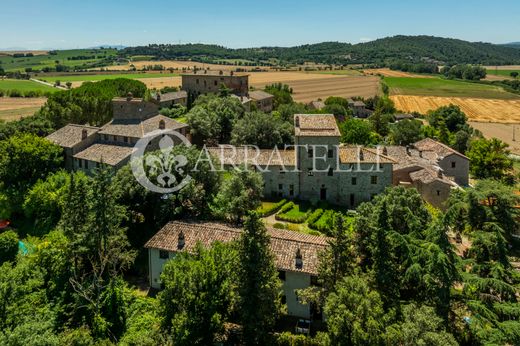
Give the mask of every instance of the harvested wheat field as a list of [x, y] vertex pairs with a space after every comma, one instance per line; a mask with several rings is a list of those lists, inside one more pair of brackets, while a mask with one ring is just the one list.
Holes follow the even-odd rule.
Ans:
[[486, 69], [491, 70], [520, 70], [520, 65], [505, 65], [501, 66], [484, 66]]
[[31, 115], [35, 112], [46, 102], [46, 98], [20, 98], [0, 97], [0, 120], [7, 121], [17, 120], [22, 117]]
[[[515, 154], [520, 155], [520, 125], [518, 124], [495, 123], [475, 122], [468, 122], [472, 127], [481, 131], [486, 138], [497, 138], [509, 144], [511, 152]], [[515, 141], [513, 141], [513, 126], [515, 133]]]
[[399, 71], [391, 70], [388, 68], [382, 68], [378, 69], [366, 69], [362, 71], [367, 75], [381, 75], [387, 77], [402, 77], [421, 78], [431, 78], [430, 76], [426, 75], [422, 75], [405, 72]]
[[442, 97], [424, 96], [400, 95], [394, 95], [389, 97], [394, 101], [397, 109], [406, 112], [411, 112], [415, 111], [424, 114], [431, 110], [435, 109], [441, 106], [452, 104], [458, 105], [466, 114], [470, 120], [482, 122], [505, 123], [520, 123], [520, 100], [479, 99], [475, 98]]
[[330, 96], [353, 97], [353, 96], [372, 97], [379, 93], [379, 77], [329, 75], [293, 72], [268, 72], [266, 73], [251, 73], [250, 81], [250, 85], [257, 88], [261, 88], [268, 84], [276, 82], [287, 84], [293, 89], [293, 97], [296, 102], [310, 102], [319, 98], [324, 99]]

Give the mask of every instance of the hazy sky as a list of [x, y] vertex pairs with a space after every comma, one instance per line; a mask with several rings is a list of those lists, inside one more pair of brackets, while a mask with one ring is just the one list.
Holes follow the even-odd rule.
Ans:
[[403, 1], [377, 0], [363, 1], [320, 0], [276, 1], [267, 0], [259, 1], [197, 0], [169, 0], [142, 1], [96, 0], [0, 0], [0, 48], [21, 47], [29, 49], [80, 48], [105, 44], [140, 45], [151, 43], [214, 43], [234, 48], [269, 45], [288, 46], [326, 41], [338, 41], [355, 43], [398, 34], [413, 35], [423, 34], [497, 43], [520, 41], [520, 0], [497, 0], [493, 1], [471, 0]]

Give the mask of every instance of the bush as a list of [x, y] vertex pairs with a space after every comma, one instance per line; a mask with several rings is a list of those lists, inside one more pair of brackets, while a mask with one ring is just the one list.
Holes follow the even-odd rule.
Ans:
[[318, 209], [316, 209], [310, 216], [307, 221], [309, 225], [309, 227], [311, 227], [310, 225], [313, 224], [318, 221], [321, 216], [324, 212], [324, 210], [320, 208]]
[[1, 264], [7, 261], [12, 261], [15, 259], [18, 252], [18, 235], [13, 231], [10, 230], [0, 234], [0, 264]]
[[313, 223], [309, 223], [309, 228], [323, 233], [327, 233], [330, 228], [332, 224], [332, 220], [334, 212], [333, 210], [327, 210], [322, 214], [320, 218]]
[[[313, 210], [309, 208], [305, 213], [300, 212], [295, 210], [300, 207], [291, 202], [290, 204], [292, 203], [292, 208], [284, 211], [282, 210], [285, 209], [285, 205], [282, 209], [279, 214], [276, 214], [275, 217], [276, 220], [289, 222], [294, 223], [302, 223], [306, 221], [309, 217]], [[298, 213], [297, 215], [290, 215], [290, 213], [294, 211], [295, 214]]]
[[282, 200], [270, 207], [263, 209], [265, 208], [260, 209], [259, 212], [258, 212], [261, 217], [267, 217], [272, 215], [279, 211], [282, 206], [287, 203], [287, 200], [286, 199], [282, 199]]
[[296, 335], [289, 332], [284, 332], [275, 336], [275, 340], [274, 344], [278, 346], [310, 346], [319, 345], [319, 343], [311, 338], [304, 335]]
[[280, 213], [284, 213], [294, 208], [295, 206], [294, 202], [290, 202], [286, 204], [280, 209]]
[[280, 229], [287, 229], [287, 226], [285, 224], [281, 223], [275, 223], [274, 225], [273, 223], [273, 228]]
[[15, 89], [11, 89], [10, 91], [9, 89], [9, 96], [12, 97], [23, 97], [23, 95], [21, 91]]

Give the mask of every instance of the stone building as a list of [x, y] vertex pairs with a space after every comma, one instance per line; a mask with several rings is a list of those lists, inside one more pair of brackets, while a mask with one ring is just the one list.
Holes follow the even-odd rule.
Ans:
[[383, 148], [383, 152], [396, 160], [394, 167], [393, 178], [393, 185], [398, 185], [411, 187], [415, 187], [422, 196], [424, 200], [436, 207], [441, 208], [445, 208], [444, 204], [453, 189], [468, 185], [469, 175], [469, 159], [451, 148], [432, 139], [427, 138], [420, 141], [409, 147], [397, 146], [389, 146]]
[[250, 148], [234, 148], [223, 146], [219, 148], [208, 148], [209, 151], [223, 167], [239, 166], [244, 164], [256, 166], [263, 176], [264, 184], [264, 197], [276, 197], [297, 198], [313, 202], [326, 201], [333, 204], [346, 206], [353, 208], [363, 202], [371, 200], [376, 194], [383, 192], [386, 187], [392, 185], [392, 171], [393, 159], [378, 152], [374, 149], [340, 145], [340, 133], [333, 114], [300, 115], [294, 115], [295, 129], [295, 145], [289, 148], [274, 151], [270, 149], [254, 151]]
[[180, 105], [186, 107], [188, 100], [188, 95], [186, 91], [182, 90], [181, 91], [164, 93], [157, 93], [154, 98], [155, 98], [156, 102], [160, 108], [170, 108], [175, 105]]
[[196, 70], [191, 73], [186, 73], [182, 74], [182, 90], [184, 90], [188, 93], [190, 97], [194, 99], [201, 94], [204, 95], [212, 93], [218, 93], [223, 83], [233, 94], [240, 96], [247, 96], [249, 89], [248, 79], [249, 75], [247, 74], [236, 74], [232, 71], [220, 71], [200, 70]]
[[264, 112], [271, 112], [273, 109], [274, 96], [273, 95], [261, 90], [255, 90], [257, 91], [253, 91], [249, 92], [249, 97], [255, 104], [257, 109]]
[[[157, 130], [174, 130], [189, 138], [188, 125], [180, 123], [170, 118], [158, 114], [158, 105], [153, 102], [149, 102], [130, 96], [126, 98], [117, 98], [112, 101], [113, 113], [113, 120], [101, 127], [95, 127], [83, 125], [70, 124], [49, 135], [47, 139], [64, 148], [66, 168], [72, 170], [82, 170], [87, 172], [101, 165], [101, 163], [114, 167], [119, 168], [128, 163], [136, 142], [147, 134]], [[151, 143], [150, 149], [157, 147], [158, 139], [154, 139]]]
[[[288, 315], [303, 318], [310, 318], [313, 313], [313, 308], [307, 304], [300, 304], [295, 290], [307, 288], [317, 282], [319, 259], [319, 253], [328, 247], [329, 237], [315, 236], [297, 232], [268, 228], [268, 233], [270, 237], [270, 247], [275, 259], [275, 264], [279, 273], [279, 277], [283, 283], [283, 293], [282, 302], [287, 305]], [[212, 243], [219, 241], [224, 243], [234, 241], [239, 239], [242, 229], [219, 223], [199, 222], [172, 221], [166, 225], [147, 242], [144, 247], [148, 249], [149, 273], [150, 286], [159, 290], [162, 285], [160, 277], [165, 263], [179, 252], [186, 251], [190, 253], [194, 251], [195, 247], [199, 241], [203, 247], [210, 247]]]
[[351, 110], [352, 110], [353, 114], [354, 117], [361, 118], [365, 118], [369, 117], [372, 113], [372, 111], [368, 109], [366, 109], [366, 104], [362, 101], [355, 101], [351, 99], [348, 99], [348, 105]]

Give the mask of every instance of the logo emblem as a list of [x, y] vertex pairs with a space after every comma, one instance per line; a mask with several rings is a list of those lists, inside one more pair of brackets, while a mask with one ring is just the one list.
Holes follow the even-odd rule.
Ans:
[[[188, 139], [177, 131], [169, 130], [157, 130], [148, 134], [137, 142], [131, 157], [131, 168], [134, 176], [141, 185], [151, 191], [163, 194], [172, 193], [178, 191], [184, 187], [192, 180], [191, 176], [187, 172], [186, 166], [188, 162], [186, 156], [174, 153], [175, 141], [190, 148], [191, 144]], [[150, 152], [145, 155], [147, 148]]]

